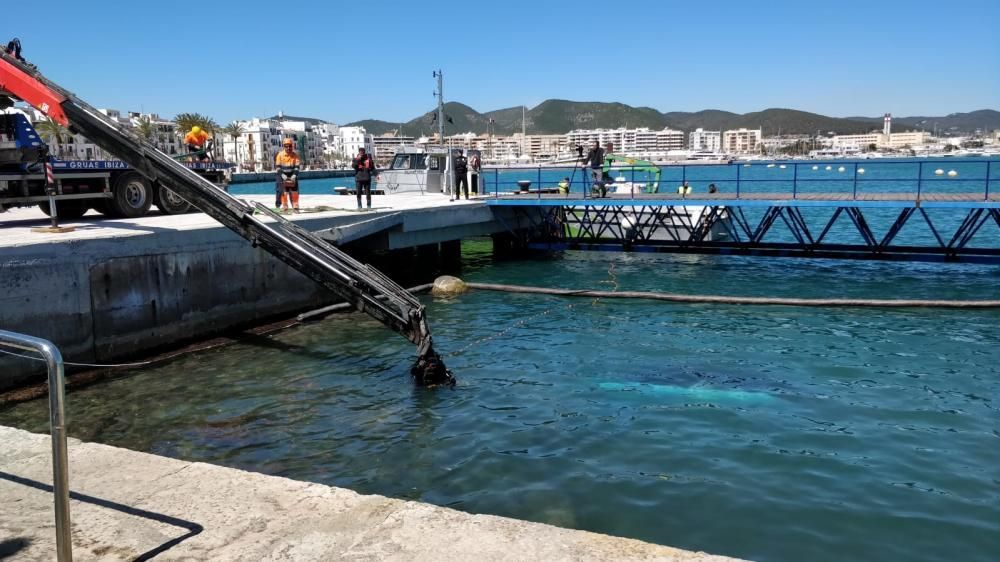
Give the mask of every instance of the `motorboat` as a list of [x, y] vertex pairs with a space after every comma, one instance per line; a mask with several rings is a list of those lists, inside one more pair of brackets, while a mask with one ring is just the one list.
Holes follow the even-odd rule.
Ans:
[[[388, 195], [402, 193], [440, 194], [447, 195], [454, 193], [455, 182], [453, 161], [457, 151], [448, 147], [401, 147], [393, 158], [388, 169], [382, 170], [378, 173], [376, 180], [379, 189]], [[478, 193], [483, 193], [483, 176], [479, 173], [479, 187], [469, 186]], [[468, 156], [479, 155], [477, 150], [468, 150]]]

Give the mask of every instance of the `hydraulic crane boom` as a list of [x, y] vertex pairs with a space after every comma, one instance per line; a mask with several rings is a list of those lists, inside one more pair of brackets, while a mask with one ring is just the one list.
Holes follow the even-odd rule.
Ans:
[[418, 358], [411, 371], [417, 384], [431, 386], [452, 383], [454, 379], [434, 350], [431, 334], [426, 322], [425, 309], [413, 295], [369, 265], [361, 263], [319, 237], [272, 212], [261, 204], [251, 205], [226, 193], [182, 164], [117, 125], [68, 91], [49, 81], [36, 71], [0, 51], [0, 98], [5, 94], [24, 100], [64, 126], [70, 127], [131, 166], [154, 183], [160, 182], [196, 207], [238, 234], [281, 260], [403, 336], [418, 346]]

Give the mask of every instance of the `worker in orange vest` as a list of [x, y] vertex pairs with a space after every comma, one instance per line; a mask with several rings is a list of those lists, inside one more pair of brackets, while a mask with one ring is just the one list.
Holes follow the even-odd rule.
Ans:
[[203, 161], [207, 159], [207, 155], [205, 151], [205, 146], [209, 139], [209, 135], [198, 126], [193, 126], [189, 132], [185, 136], [184, 141], [189, 153], [196, 155], [198, 159]]
[[284, 150], [278, 153], [275, 158], [275, 167], [277, 175], [276, 184], [276, 207], [281, 207], [282, 212], [287, 212], [289, 208], [289, 200], [295, 213], [299, 212], [299, 192], [298, 175], [301, 162], [299, 156], [294, 150], [294, 144], [291, 138], [285, 138], [283, 143]]

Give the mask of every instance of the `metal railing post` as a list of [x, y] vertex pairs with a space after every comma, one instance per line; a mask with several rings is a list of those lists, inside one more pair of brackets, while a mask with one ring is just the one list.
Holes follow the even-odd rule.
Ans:
[[740, 174], [742, 165], [737, 163], [736, 171], [737, 169], [736, 178], [736, 198], [739, 199], [740, 197], [740, 191], [741, 187]]
[[495, 194], [494, 192], [495, 197], [498, 197], [499, 193], [499, 172], [498, 168], [493, 168], [494, 174], [494, 188]]
[[797, 163], [793, 163], [793, 199], [797, 199], [797, 175], [798, 165]]
[[62, 562], [72, 562], [72, 556], [68, 472], [68, 455], [64, 405], [65, 401], [64, 368], [62, 356], [57, 347], [49, 341], [43, 339], [7, 331], [0, 330], [0, 343], [20, 349], [34, 351], [43, 356], [48, 369], [49, 402], [50, 412], [50, 429], [52, 444], [53, 488], [55, 512], [57, 561]]
[[537, 198], [540, 199], [541, 197], [541, 191], [542, 187], [541, 182], [541, 168], [539, 165], [537, 173], [537, 190], [538, 188]]
[[990, 174], [991, 176], [991, 161], [987, 160], [986, 174], [985, 195], [984, 200], [989, 201]]
[[918, 189], [917, 193], [916, 200], [919, 201], [921, 197], [923, 169], [923, 162], [918, 162], [918, 180], [917, 185]]
[[854, 168], [853, 179], [853, 198], [856, 199], [857, 197], [857, 190], [858, 168], [858, 164], [855, 160], [853, 168]]

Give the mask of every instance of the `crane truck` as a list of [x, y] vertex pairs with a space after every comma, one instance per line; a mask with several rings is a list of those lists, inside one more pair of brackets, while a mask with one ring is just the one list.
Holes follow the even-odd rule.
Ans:
[[[60, 160], [52, 157], [48, 147], [26, 116], [20, 111], [0, 113], [0, 212], [10, 208], [36, 205], [47, 214], [51, 213], [50, 202], [54, 201], [58, 219], [73, 219], [81, 217], [91, 208], [109, 217], [132, 218], [144, 216], [154, 204], [163, 214], [178, 214], [190, 211], [192, 206], [160, 182], [154, 183], [121, 160]], [[233, 164], [218, 162], [191, 162], [184, 165], [218, 186], [224, 186], [226, 170], [232, 168]], [[0, 109], [13, 104], [9, 98], [0, 100]]]

